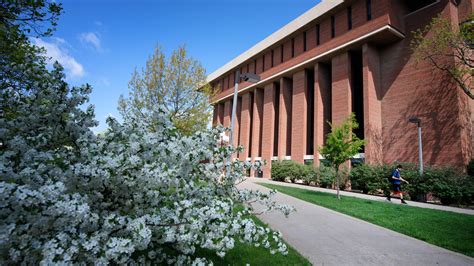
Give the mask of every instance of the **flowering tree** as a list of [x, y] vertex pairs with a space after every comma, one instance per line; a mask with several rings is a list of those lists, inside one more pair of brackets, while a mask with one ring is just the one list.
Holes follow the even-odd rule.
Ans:
[[[70, 89], [64, 81], [61, 67], [55, 64], [55, 69], [38, 77], [35, 88], [28, 91], [1, 92], [0, 97], [4, 112], [0, 120], [0, 134], [3, 138], [0, 159], [0, 264], [24, 263], [28, 264], [62, 262], [100, 263], [144, 263], [149, 261], [173, 264], [197, 264], [206, 262], [206, 258], [196, 258], [193, 254], [197, 248], [211, 249], [221, 256], [234, 247], [235, 240], [265, 246], [272, 252], [286, 253], [286, 247], [280, 240], [280, 235], [256, 224], [243, 215], [253, 211], [249, 206], [242, 211], [234, 210], [235, 203], [260, 202], [267, 206], [266, 210], [279, 209], [288, 215], [290, 207], [276, 205], [268, 196], [255, 191], [239, 190], [234, 186], [242, 177], [241, 173], [251, 165], [238, 161], [230, 162], [229, 157], [235, 150], [231, 147], [220, 147], [217, 140], [222, 128], [183, 137], [171, 123], [166, 113], [157, 111], [156, 126], [153, 130], [139, 120], [125, 120], [122, 125], [110, 117], [108, 132], [97, 137], [87, 128], [95, 125], [92, 106], [83, 112], [79, 107], [85, 103], [91, 88], [87, 86]], [[221, 175], [226, 169], [230, 169], [230, 175]]]

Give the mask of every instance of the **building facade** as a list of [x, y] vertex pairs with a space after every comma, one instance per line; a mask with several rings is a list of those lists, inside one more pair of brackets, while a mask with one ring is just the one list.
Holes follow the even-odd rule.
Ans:
[[317, 148], [325, 144], [325, 136], [331, 130], [327, 120], [337, 125], [353, 111], [360, 126], [355, 133], [366, 140], [364, 150], [358, 157], [365, 158], [365, 163], [418, 162], [417, 126], [407, 121], [414, 116], [421, 118], [424, 163], [430, 165], [466, 165], [472, 156], [471, 109], [472, 101], [448, 79], [447, 75], [435, 69], [426, 62], [415, 63], [410, 46], [413, 31], [426, 26], [433, 17], [440, 15], [451, 20], [455, 26], [464, 21], [473, 10], [474, 0], [324, 0], [317, 5], [208, 76], [211, 85], [220, 91], [212, 101], [214, 108], [213, 125], [221, 124], [230, 128], [236, 70], [260, 75], [261, 80], [254, 84], [239, 79], [236, 119], [233, 144], [244, 146], [245, 150], [237, 156], [242, 160], [267, 160], [267, 165], [263, 170], [263, 177], [270, 177], [271, 161], [290, 159], [301, 163], [311, 159], [317, 166], [322, 158]]

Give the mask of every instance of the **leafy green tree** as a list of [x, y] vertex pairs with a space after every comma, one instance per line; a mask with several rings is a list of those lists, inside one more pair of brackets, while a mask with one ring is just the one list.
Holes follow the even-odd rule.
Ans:
[[340, 166], [350, 158], [358, 153], [365, 142], [365, 141], [358, 138], [353, 132], [353, 130], [358, 128], [358, 124], [353, 113], [345, 119], [341, 125], [334, 125], [328, 122], [331, 127], [331, 132], [327, 136], [326, 145], [319, 149], [320, 153], [330, 162], [336, 173], [336, 178], [337, 196], [340, 200], [339, 190], [340, 176]]
[[45, 65], [44, 58], [40, 53], [43, 50], [31, 44], [30, 38], [50, 37], [55, 28], [62, 9], [61, 5], [53, 1], [44, 0], [26, 1], [19, 1], [7, 0], [0, 2], [0, 90], [7, 90], [11, 91], [28, 90], [37, 79], [38, 75], [42, 72]]
[[474, 13], [472, 13], [466, 21], [458, 26], [453, 25], [449, 20], [441, 17], [434, 18], [430, 24], [425, 27], [414, 32], [414, 37], [411, 44], [416, 62], [427, 61], [436, 68], [448, 74], [455, 83], [472, 99], [474, 99], [473, 89], [474, 61]]
[[119, 110], [123, 117], [134, 117], [142, 119], [152, 126], [154, 125], [154, 118], [159, 109], [166, 111], [174, 125], [179, 131], [187, 135], [197, 131], [205, 129], [210, 120], [211, 112], [211, 107], [209, 103], [209, 98], [213, 95], [211, 87], [206, 82], [206, 75], [205, 70], [199, 62], [188, 55], [185, 47], [183, 45], [173, 52], [168, 60], [159, 45], [157, 46], [152, 56], [147, 60], [145, 68], [140, 71], [135, 70], [129, 83], [130, 94], [128, 98], [121, 97], [119, 101]]

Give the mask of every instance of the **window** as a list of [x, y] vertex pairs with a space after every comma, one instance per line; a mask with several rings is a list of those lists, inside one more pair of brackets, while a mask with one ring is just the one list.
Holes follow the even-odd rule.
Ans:
[[221, 89], [220, 87], [221, 91], [224, 91], [224, 79], [221, 79]]
[[372, 11], [371, 0], [366, 0], [366, 5], [367, 19], [369, 22], [372, 18]]
[[280, 50], [280, 54], [281, 52], [280, 58], [281, 62], [280, 63], [284, 62], [283, 61], [284, 51], [284, 47], [282, 43]]
[[295, 41], [293, 37], [291, 40], [291, 56], [293, 59], [295, 52], [294, 54], [295, 51], [294, 50], [295, 46], [294, 48]]
[[255, 58], [254, 62], [254, 66], [253, 71], [254, 69], [254, 74], [256, 74], [257, 65], [257, 61]]
[[230, 88], [230, 74], [227, 78], [227, 89]]
[[348, 26], [348, 30], [351, 30], [352, 28], [352, 8], [350, 5], [347, 9], [347, 14]]
[[274, 50], [271, 50], [271, 67], [275, 66], [274, 65]]
[[265, 70], [265, 55], [263, 55], [262, 58], [262, 72], [266, 71]]
[[306, 41], [307, 37], [306, 32], [307, 31], [303, 32], [303, 51], [306, 51], [307, 49]]
[[333, 14], [331, 17], [331, 37], [334, 38], [335, 36], [335, 18]]
[[318, 23], [316, 26], [316, 45], [320, 45], [320, 26]]
[[249, 73], [249, 64], [247, 64], [247, 67], [246, 72]]

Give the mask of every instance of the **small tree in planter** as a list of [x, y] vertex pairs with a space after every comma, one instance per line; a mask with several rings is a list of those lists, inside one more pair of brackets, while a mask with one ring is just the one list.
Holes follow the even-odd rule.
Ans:
[[320, 153], [330, 162], [330, 164], [334, 169], [336, 173], [336, 179], [337, 197], [340, 199], [339, 191], [340, 177], [339, 169], [342, 164], [359, 152], [365, 141], [358, 138], [353, 132], [353, 129], [358, 129], [358, 124], [353, 113], [351, 113], [343, 122], [341, 125], [336, 126], [328, 122], [331, 127], [331, 132], [327, 136], [326, 145], [319, 149]]

